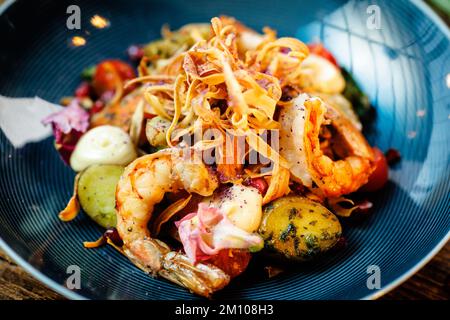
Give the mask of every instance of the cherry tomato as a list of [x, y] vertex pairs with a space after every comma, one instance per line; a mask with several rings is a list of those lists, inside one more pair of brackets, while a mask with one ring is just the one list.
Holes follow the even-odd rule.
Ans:
[[310, 51], [310, 53], [312, 53], [322, 57], [334, 64], [335, 66], [339, 68], [339, 66], [334, 56], [320, 43], [311, 43], [313, 44], [308, 44], [308, 47]]
[[373, 192], [379, 190], [384, 186], [388, 179], [388, 166], [387, 161], [384, 155], [379, 148], [373, 148], [375, 157], [375, 168], [374, 172], [370, 176], [368, 180], [367, 184], [361, 187], [360, 191], [367, 192]]
[[222, 270], [232, 278], [233, 278], [242, 273], [247, 267], [251, 258], [251, 253], [246, 250], [234, 249], [221, 249], [217, 255], [213, 255], [208, 261]]
[[128, 64], [119, 60], [105, 60], [97, 65], [92, 84], [96, 94], [100, 97], [103, 93], [107, 91], [116, 90], [118, 85], [123, 85], [124, 81], [135, 78], [136, 74], [133, 68]]
[[82, 99], [90, 96], [91, 89], [89, 83], [84, 81], [79, 85], [75, 91], [75, 97]]
[[265, 195], [266, 191], [267, 193], [268, 185], [265, 179], [263, 178], [251, 178], [253, 179], [249, 179], [244, 182], [245, 185], [253, 187], [257, 189], [261, 195]]
[[93, 105], [91, 109], [90, 108], [90, 113], [91, 115], [99, 112], [105, 107], [105, 103], [101, 100], [96, 100]]

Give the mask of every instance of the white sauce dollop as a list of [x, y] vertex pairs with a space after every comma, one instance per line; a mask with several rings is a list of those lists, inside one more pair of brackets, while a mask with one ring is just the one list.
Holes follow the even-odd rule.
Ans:
[[220, 209], [231, 221], [237, 227], [250, 233], [255, 232], [259, 227], [262, 217], [262, 197], [256, 188], [242, 185], [234, 185], [221, 193], [205, 199], [203, 202], [210, 206]]
[[70, 164], [73, 170], [77, 171], [81, 171], [94, 164], [104, 164], [127, 165], [137, 157], [136, 151], [132, 143], [129, 135], [124, 131], [118, 127], [107, 125], [96, 127], [88, 131], [80, 138], [70, 159]]

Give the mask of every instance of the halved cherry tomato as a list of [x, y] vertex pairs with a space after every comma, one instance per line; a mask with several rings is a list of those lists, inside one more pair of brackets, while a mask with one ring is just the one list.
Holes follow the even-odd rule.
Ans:
[[250, 186], [256, 188], [259, 192], [261, 195], [265, 195], [266, 191], [267, 193], [268, 185], [265, 179], [263, 178], [253, 178], [245, 181], [244, 180], [244, 185]]
[[217, 255], [213, 255], [208, 261], [222, 270], [232, 278], [236, 277], [244, 271], [247, 267], [251, 258], [251, 254], [248, 250], [232, 249], [221, 249]]
[[308, 46], [310, 53], [312, 53], [322, 57], [334, 64], [335, 66], [339, 68], [339, 66], [336, 59], [335, 58], [321, 43], [311, 43], [313, 44], [308, 44]]
[[119, 85], [123, 85], [124, 81], [135, 78], [136, 74], [133, 68], [128, 64], [119, 60], [105, 60], [97, 65], [92, 84], [96, 94], [99, 98], [105, 91], [114, 91]]
[[386, 183], [388, 179], [388, 166], [387, 161], [384, 155], [379, 148], [373, 148], [375, 157], [375, 170], [370, 176], [368, 180], [367, 184], [366, 184], [360, 188], [360, 191], [367, 192], [373, 192], [381, 189]]

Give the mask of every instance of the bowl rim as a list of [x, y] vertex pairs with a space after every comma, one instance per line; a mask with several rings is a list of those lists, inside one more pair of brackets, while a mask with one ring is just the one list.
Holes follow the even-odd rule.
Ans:
[[[373, 300], [377, 299], [386, 294], [394, 289], [399, 286], [410, 278], [427, 264], [447, 243], [450, 239], [450, 229], [446, 235], [440, 241], [427, 255], [420, 260], [411, 268], [406, 272], [383, 288], [380, 289], [375, 292], [365, 296], [360, 300]], [[450, 30], [442, 19], [432, 10], [430, 6], [423, 1], [416, 0], [412, 0], [411, 3], [417, 7], [421, 11], [435, 24], [446, 37], [450, 40]]]
[[[76, 300], [88, 300], [90, 299], [65, 287], [34, 267], [17, 253], [0, 237], [0, 247], [7, 255], [11, 259], [33, 277], [54, 291], [69, 299]], [[445, 236], [437, 243], [431, 251], [416, 263], [406, 272], [380, 289], [372, 293], [360, 298], [360, 300], [375, 300], [386, 294], [402, 284], [426, 265], [450, 240], [450, 229]], [[414, 5], [417, 9], [421, 11], [434, 23], [443, 34], [446, 37], [450, 40], [450, 30], [441, 18], [431, 9], [429, 5], [422, 1], [418, 0], [411, 0], [410, 3]], [[12, 5], [17, 1], [15, 0], [6, 0], [0, 7], [0, 16]]]

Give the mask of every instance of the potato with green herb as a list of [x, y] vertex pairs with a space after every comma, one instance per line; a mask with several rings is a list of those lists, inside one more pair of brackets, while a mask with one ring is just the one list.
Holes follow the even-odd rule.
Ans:
[[121, 175], [125, 167], [117, 165], [93, 165], [84, 170], [81, 174], [78, 184], [78, 197], [80, 204], [83, 209], [89, 216], [92, 219], [101, 226], [106, 228], [115, 227], [116, 223], [115, 194], [116, 186]]
[[342, 229], [338, 220], [335, 215], [322, 205], [307, 198], [296, 196], [288, 196], [276, 200], [270, 203], [264, 208], [263, 219], [259, 229], [259, 232], [265, 240], [265, 247], [276, 252], [289, 259], [304, 261], [311, 259], [320, 253], [324, 252], [334, 246], [341, 236]]

